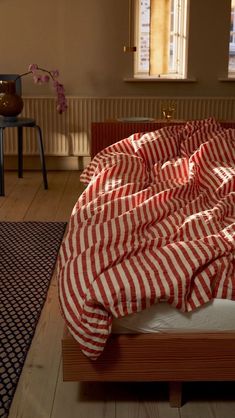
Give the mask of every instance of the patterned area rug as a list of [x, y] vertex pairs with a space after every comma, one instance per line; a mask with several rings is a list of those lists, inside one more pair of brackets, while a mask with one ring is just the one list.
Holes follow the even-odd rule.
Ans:
[[8, 416], [9, 410], [27, 353], [30, 346], [41, 311], [44, 304], [57, 257], [58, 252], [65, 229], [67, 223], [59, 222], [0, 222], [0, 418]]

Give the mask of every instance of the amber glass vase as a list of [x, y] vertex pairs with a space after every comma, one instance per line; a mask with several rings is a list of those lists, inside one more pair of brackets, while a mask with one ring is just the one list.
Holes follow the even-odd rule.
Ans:
[[16, 92], [15, 82], [14, 80], [10, 80], [6, 81], [0, 80], [0, 115], [6, 118], [16, 118], [21, 112], [23, 108], [23, 101], [21, 97], [22, 96], [17, 95]]

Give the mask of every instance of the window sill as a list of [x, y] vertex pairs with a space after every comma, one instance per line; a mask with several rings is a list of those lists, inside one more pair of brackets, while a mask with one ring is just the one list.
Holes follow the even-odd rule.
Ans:
[[219, 78], [218, 81], [223, 82], [235, 82], [235, 76], [231, 77], [229, 77]]
[[141, 77], [137, 78], [132, 77], [128, 78], [124, 78], [123, 81], [126, 82], [136, 83], [145, 82], [149, 82], [154, 83], [152, 82], [163, 83], [189, 83], [196, 82], [198, 81], [194, 78], [163, 78], [159, 77], [153, 78], [147, 78]]

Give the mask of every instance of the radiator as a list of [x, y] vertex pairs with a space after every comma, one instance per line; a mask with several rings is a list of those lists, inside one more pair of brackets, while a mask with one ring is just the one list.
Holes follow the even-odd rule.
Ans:
[[[35, 118], [37, 122], [42, 128], [44, 146], [46, 155], [63, 156], [90, 156], [90, 148], [91, 122], [98, 122], [125, 117], [147, 117], [161, 119], [162, 107], [173, 100], [175, 103], [175, 109], [174, 118], [183, 120], [198, 119], [213, 116], [218, 119], [223, 120], [235, 120], [235, 97], [153, 97], [116, 97], [92, 98], [68, 97], [68, 111], [64, 114], [60, 115], [56, 112], [55, 99], [46, 97], [25, 97], [22, 116]], [[38, 154], [37, 145], [34, 129], [27, 127], [24, 131], [24, 153], [30, 155]], [[4, 150], [6, 155], [13, 155], [17, 154], [17, 150], [16, 133], [15, 129], [5, 129], [5, 137]]]

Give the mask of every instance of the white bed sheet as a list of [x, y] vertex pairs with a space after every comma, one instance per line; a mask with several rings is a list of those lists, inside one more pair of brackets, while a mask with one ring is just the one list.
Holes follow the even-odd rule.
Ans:
[[165, 332], [174, 330], [187, 331], [185, 332], [194, 331], [235, 330], [235, 301], [220, 299], [214, 299], [203, 306], [190, 313], [183, 313], [167, 304], [168, 303], [161, 303], [154, 305], [143, 311], [121, 318], [113, 320], [112, 332], [120, 334], [123, 333], [138, 333], [161, 332]]

